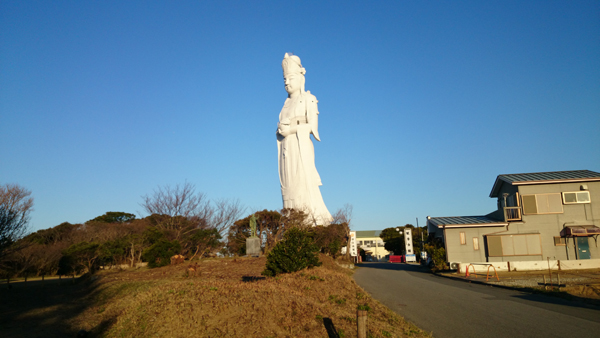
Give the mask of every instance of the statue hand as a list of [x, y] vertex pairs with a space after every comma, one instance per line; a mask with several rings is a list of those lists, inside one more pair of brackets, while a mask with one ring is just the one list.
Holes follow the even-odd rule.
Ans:
[[290, 134], [290, 130], [289, 126], [286, 125], [278, 124], [278, 133], [284, 137], [286, 137]]

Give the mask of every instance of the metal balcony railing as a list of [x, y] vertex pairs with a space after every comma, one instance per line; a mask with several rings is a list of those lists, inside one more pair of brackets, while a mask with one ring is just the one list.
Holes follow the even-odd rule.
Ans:
[[513, 221], [518, 221], [522, 220], [521, 209], [521, 207], [504, 207], [504, 218], [506, 222]]

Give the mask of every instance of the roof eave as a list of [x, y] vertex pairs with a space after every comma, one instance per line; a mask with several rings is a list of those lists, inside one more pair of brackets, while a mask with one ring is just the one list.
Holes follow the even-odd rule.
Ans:
[[441, 224], [435, 225], [437, 224], [431, 224], [439, 228], [443, 227], [447, 228], [451, 228], [472, 227], [497, 227], [506, 226], [509, 224], [507, 223], [474, 223], [470, 224]]
[[528, 185], [543, 184], [564, 183], [570, 183], [587, 182], [600, 181], [600, 177], [595, 177], [597, 178], [587, 178], [565, 179], [548, 180], [540, 181], [522, 181], [512, 182], [513, 185]]
[[495, 197], [499, 197], [499, 192], [503, 183], [505, 183], [516, 186], [523, 185], [553, 184], [560, 183], [570, 183], [587, 182], [591, 182], [600, 181], [600, 177], [585, 178], [563, 179], [547, 180], [525, 181], [516, 181], [510, 182], [503, 179], [499, 175], [496, 180], [493, 187], [489, 197], [493, 198]]
[[504, 183], [513, 184], [510, 182], [508, 182], [502, 179], [501, 178], [499, 174], [490, 193], [490, 198], [498, 197], [498, 194], [500, 190], [502, 184]]

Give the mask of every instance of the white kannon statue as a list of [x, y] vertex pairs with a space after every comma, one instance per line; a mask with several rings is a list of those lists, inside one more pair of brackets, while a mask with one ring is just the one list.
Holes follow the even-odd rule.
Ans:
[[315, 225], [327, 225], [331, 223], [332, 217], [324, 203], [319, 187], [322, 183], [315, 165], [314, 147], [310, 135], [312, 134], [316, 140], [320, 141], [318, 130], [318, 117], [317, 98], [308, 91], [305, 91], [305, 76], [306, 70], [302, 67], [300, 57], [286, 53], [283, 60], [282, 64], [285, 87], [288, 96], [280, 113], [277, 134], [279, 169], [279, 174], [284, 208], [290, 208], [308, 212], [312, 217]]

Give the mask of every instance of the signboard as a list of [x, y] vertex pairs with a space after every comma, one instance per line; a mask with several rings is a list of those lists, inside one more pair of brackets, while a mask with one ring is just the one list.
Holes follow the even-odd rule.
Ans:
[[412, 240], [412, 233], [410, 228], [406, 228], [404, 231], [404, 235], [405, 245], [407, 260], [408, 262], [408, 256], [411, 255], [415, 256], [414, 255]]
[[356, 232], [355, 231], [351, 231], [350, 234], [350, 255], [354, 257], [358, 255], [357, 250]]
[[416, 255], [414, 254], [407, 254], [406, 257], [406, 262], [416, 262]]

